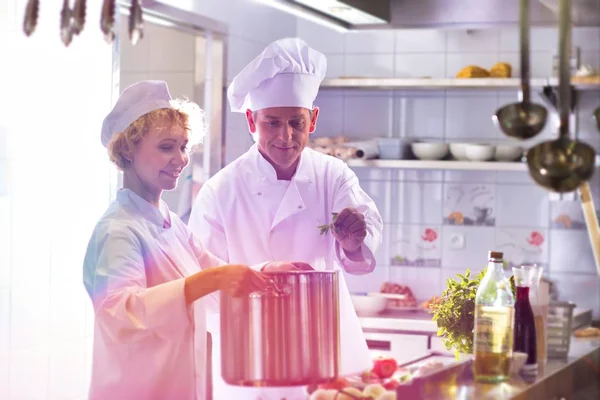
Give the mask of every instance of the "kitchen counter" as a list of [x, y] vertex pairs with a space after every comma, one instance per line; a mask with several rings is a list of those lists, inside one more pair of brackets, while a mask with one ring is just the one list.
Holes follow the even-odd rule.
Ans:
[[[369, 317], [358, 317], [363, 331], [375, 332], [404, 333], [432, 335], [436, 335], [437, 331], [437, 325], [435, 321], [432, 321], [432, 315], [424, 311], [420, 311], [412, 312], [387, 310], [377, 316]], [[580, 327], [590, 325], [592, 318], [592, 313], [590, 309], [574, 308], [573, 329], [577, 329]]]
[[600, 339], [582, 339], [573, 337], [568, 358], [564, 360], [550, 360], [539, 372], [537, 379], [531, 383], [527, 383], [518, 378], [514, 378], [507, 382], [496, 384], [490, 384], [474, 382], [471, 375], [454, 385], [436, 388], [439, 392], [432, 395], [432, 398], [441, 400], [450, 399], [469, 400], [473, 399], [482, 400], [522, 400], [526, 399], [555, 400], [563, 399], [570, 400], [596, 400], [600, 398]]

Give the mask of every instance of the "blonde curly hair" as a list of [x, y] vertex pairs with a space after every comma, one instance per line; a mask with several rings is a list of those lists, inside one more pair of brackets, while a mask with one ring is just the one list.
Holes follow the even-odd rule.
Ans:
[[130, 157], [128, 157], [147, 135], [151, 128], [160, 121], [167, 121], [169, 127], [183, 128], [188, 133], [188, 147], [192, 153], [200, 143], [201, 144], [207, 129], [204, 112], [195, 103], [185, 100], [172, 100], [172, 108], [165, 108], [157, 109], [143, 115], [133, 122], [122, 132], [115, 133], [108, 144], [108, 152], [110, 161], [114, 163], [119, 169], [124, 170], [130, 163]]

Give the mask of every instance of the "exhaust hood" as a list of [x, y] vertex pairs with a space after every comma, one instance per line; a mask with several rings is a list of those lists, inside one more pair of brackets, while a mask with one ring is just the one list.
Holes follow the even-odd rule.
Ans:
[[[359, 30], [366, 29], [441, 28], [476, 29], [518, 24], [519, 0], [269, 0], [270, 3], [284, 4], [297, 15], [303, 14], [313, 19], [317, 18], [346, 29]], [[574, 26], [585, 26], [600, 27], [600, 0], [572, 0], [572, 17]], [[530, 12], [532, 26], [556, 26], [558, 22], [557, 8], [558, 0], [535, 0], [530, 3], [531, 7]]]

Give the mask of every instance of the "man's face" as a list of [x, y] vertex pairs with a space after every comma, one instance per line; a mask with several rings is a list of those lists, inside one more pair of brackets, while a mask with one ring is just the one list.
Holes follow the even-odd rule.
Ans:
[[246, 116], [250, 131], [253, 135], [257, 135], [257, 142], [259, 150], [278, 171], [295, 167], [301, 153], [307, 144], [310, 136], [315, 130], [319, 110], [316, 106], [313, 110], [299, 107], [274, 107], [259, 110], [255, 112], [247, 109]]

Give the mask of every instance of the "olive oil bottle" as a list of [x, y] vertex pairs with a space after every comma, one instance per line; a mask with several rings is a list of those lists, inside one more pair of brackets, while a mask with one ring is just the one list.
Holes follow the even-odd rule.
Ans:
[[477, 381], [490, 382], [500, 382], [508, 379], [513, 349], [514, 299], [509, 281], [504, 274], [503, 253], [490, 251], [488, 255], [488, 267], [485, 275], [482, 279], [475, 298], [474, 343], [474, 376]]

